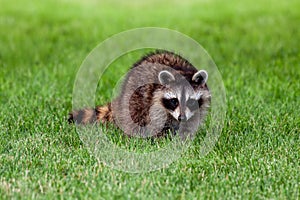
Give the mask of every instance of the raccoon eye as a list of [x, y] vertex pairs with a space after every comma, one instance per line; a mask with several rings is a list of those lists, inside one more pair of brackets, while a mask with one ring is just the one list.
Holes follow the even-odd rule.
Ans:
[[179, 105], [178, 104], [178, 100], [175, 98], [171, 99], [170, 98], [170, 103], [175, 106]]
[[178, 99], [174, 98], [170, 99], [163, 99], [163, 104], [167, 109], [171, 110], [175, 110], [179, 104], [179, 103]]
[[200, 107], [199, 106], [199, 105], [197, 100], [193, 99], [189, 99], [187, 102], [187, 108], [188, 106], [191, 110], [195, 110]]

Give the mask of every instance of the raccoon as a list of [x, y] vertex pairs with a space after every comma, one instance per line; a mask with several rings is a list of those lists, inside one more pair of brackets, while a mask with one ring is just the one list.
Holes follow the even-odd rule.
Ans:
[[74, 122], [78, 124], [97, 123], [105, 124], [110, 123], [121, 129], [128, 136], [151, 137], [159, 137], [166, 136], [170, 131], [174, 136], [178, 133], [185, 138], [194, 134], [205, 117], [210, 105], [211, 95], [207, 85], [208, 73], [204, 70], [198, 70], [189, 62], [178, 54], [163, 50], [158, 50], [143, 57], [133, 65], [131, 69], [127, 74], [125, 79], [121, 87], [121, 91], [118, 97], [111, 102], [103, 106], [98, 106], [94, 109], [84, 109], [73, 112], [69, 114], [69, 122]]

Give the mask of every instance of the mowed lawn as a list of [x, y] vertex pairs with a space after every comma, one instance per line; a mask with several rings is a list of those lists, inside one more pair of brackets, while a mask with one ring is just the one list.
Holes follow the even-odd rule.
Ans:
[[[131, 199], [222, 199], [226, 198], [253, 199], [300, 199], [300, 193], [300, 47], [300, 1], [202, 1], [127, 1], [115, 0], [103, 2], [90, 0], [86, 1], [49, 0], [45, 1], [31, 0], [33, 1], [0, 0], [0, 199], [26, 198]], [[167, 168], [152, 172], [139, 174], [127, 173], [113, 169], [100, 162], [85, 148], [73, 126], [67, 123], [67, 116], [72, 107], [72, 90], [77, 71], [84, 59], [95, 46], [114, 34], [133, 28], [150, 26], [168, 28], [179, 31], [191, 37], [202, 45], [208, 52], [218, 67], [226, 87], [227, 111], [224, 128], [214, 148], [204, 157], [200, 155], [201, 137], [196, 138], [189, 150]], [[97, 103], [104, 103], [109, 100], [117, 77], [128, 69], [132, 63], [116, 61], [116, 66], [97, 95]], [[142, 146], [153, 145], [150, 141]], [[139, 58], [134, 53], [133, 58]]]

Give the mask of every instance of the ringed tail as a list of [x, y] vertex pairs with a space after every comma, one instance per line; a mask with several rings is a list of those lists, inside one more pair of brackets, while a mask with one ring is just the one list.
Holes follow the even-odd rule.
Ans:
[[95, 108], [87, 108], [79, 110], [76, 110], [70, 113], [69, 114], [68, 122], [70, 123], [83, 124], [102, 123], [113, 122], [112, 112], [111, 107], [111, 103], [107, 103], [109, 104], [102, 106], [98, 106]]

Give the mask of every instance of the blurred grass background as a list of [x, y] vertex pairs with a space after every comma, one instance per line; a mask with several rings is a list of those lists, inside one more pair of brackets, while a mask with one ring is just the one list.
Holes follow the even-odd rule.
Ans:
[[[245, 198], [299, 199], [299, 170], [300, 84], [299, 43], [300, 1], [294, 1], [209, 1], [124, 1], [117, 0], [107, 1], [58, 1], [53, 0], [41, 1], [0, 0], [0, 166], [0, 197], [5, 198], [69, 198], [140, 199], [158, 198], [162, 199]], [[179, 31], [193, 38], [205, 48], [214, 60], [222, 75], [227, 94], [228, 109], [225, 127], [213, 151], [203, 158], [199, 157], [199, 142], [195, 141], [189, 150], [176, 162], [169, 167], [155, 172], [142, 174], [129, 174], [114, 170], [100, 163], [85, 149], [73, 127], [66, 123], [67, 115], [71, 109], [73, 81], [81, 63], [89, 52], [102, 41], [112, 35], [128, 29], [147, 26], [163, 27]], [[107, 92], [100, 98], [98, 103], [104, 103], [111, 93]], [[107, 91], [113, 88], [110, 79], [106, 83]], [[124, 70], [128, 68], [131, 63], [124, 63]]]

